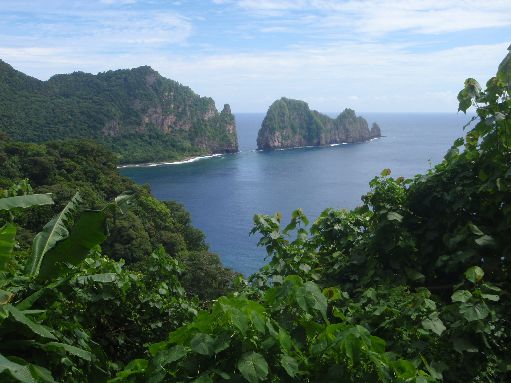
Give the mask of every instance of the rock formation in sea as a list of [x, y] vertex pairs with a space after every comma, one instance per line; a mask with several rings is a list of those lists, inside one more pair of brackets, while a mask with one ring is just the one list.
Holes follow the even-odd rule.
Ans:
[[258, 134], [257, 145], [259, 149], [275, 149], [308, 146], [322, 146], [334, 144], [363, 142], [381, 136], [380, 127], [374, 122], [370, 130], [367, 121], [363, 118], [356, 115], [355, 111], [351, 109], [346, 109], [335, 118], [331, 118], [314, 110], [311, 110], [306, 102], [282, 97], [271, 105], [264, 119]]

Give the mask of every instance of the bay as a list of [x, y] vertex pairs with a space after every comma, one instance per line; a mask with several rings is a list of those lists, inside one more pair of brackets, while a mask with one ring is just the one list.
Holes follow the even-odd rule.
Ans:
[[318, 148], [306, 148], [263, 152], [255, 150], [257, 133], [265, 114], [236, 114], [236, 119], [240, 149], [239, 153], [200, 160], [195, 162], [173, 165], [121, 169], [121, 173], [142, 184], [149, 184], [154, 195], [161, 200], [175, 200], [183, 204], [191, 214], [193, 224], [205, 232], [211, 251], [219, 254], [224, 264], [248, 276], [265, 264], [265, 250], [257, 247], [258, 236], [249, 236], [254, 213], [273, 214], [281, 211], [284, 225], [288, 222], [291, 212], [300, 207], [310, 219], [314, 219], [327, 207], [350, 209], [360, 204], [360, 197], [369, 190], [368, 182], [386, 168], [390, 168], [393, 176], [410, 177], [426, 170], [440, 161], [454, 140], [463, 135], [462, 126], [471, 118], [462, 114], [420, 114], [362, 113], [369, 123], [376, 122], [380, 125], [384, 137], [364, 143]]

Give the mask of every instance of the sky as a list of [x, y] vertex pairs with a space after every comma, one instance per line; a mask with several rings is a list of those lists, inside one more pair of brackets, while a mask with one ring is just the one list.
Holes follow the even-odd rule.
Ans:
[[234, 112], [265, 112], [273, 101], [283, 96], [307, 101], [311, 108], [324, 112], [338, 112], [347, 107], [364, 112], [457, 112], [456, 96], [468, 76], [485, 83], [495, 73], [511, 42], [511, 0], [401, 0], [181, 0], [46, 0], [42, 1], [0, 0], [0, 58], [26, 74], [45, 80], [55, 74], [82, 71], [94, 73], [117, 69], [149, 65], [163, 75], [190, 87], [199, 95], [213, 97], [218, 107], [228, 102]]

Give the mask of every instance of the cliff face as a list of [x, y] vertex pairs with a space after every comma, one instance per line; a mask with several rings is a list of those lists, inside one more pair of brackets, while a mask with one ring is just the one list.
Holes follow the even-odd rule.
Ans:
[[110, 71], [94, 75], [81, 72], [54, 76], [47, 81], [40, 81], [15, 70], [0, 59], [0, 130], [15, 140], [38, 142], [67, 138], [88, 138], [96, 140], [108, 146], [118, 154], [121, 162], [139, 162], [178, 159], [187, 156], [216, 153], [236, 152], [238, 148], [235, 121], [228, 104], [219, 113], [212, 98], [198, 96], [191, 89], [176, 82], [165, 78], [149, 67], [145, 66], [129, 70]]
[[346, 108], [337, 118], [333, 119], [316, 111], [310, 110], [308, 104], [303, 101], [281, 98], [271, 105], [266, 115], [258, 134], [257, 143], [259, 149], [268, 149], [287, 148], [305, 146], [320, 146], [341, 143], [354, 143], [364, 141], [381, 136], [380, 128], [376, 123], [369, 130], [367, 121], [361, 117], [357, 117], [354, 111]]

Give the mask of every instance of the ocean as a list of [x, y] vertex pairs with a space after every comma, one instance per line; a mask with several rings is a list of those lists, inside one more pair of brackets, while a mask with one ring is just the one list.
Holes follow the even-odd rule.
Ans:
[[236, 114], [240, 153], [211, 157], [195, 161], [161, 166], [128, 168], [121, 169], [122, 174], [141, 184], [149, 184], [156, 198], [164, 200], [175, 200], [183, 204], [191, 214], [193, 224], [204, 232], [211, 251], [219, 254], [224, 265], [248, 276], [265, 264], [265, 249], [257, 247], [258, 235], [250, 236], [253, 217], [256, 213], [273, 214], [279, 211], [283, 217], [283, 227], [288, 223], [292, 211], [300, 207], [311, 221], [327, 207], [351, 209], [361, 203], [360, 197], [369, 190], [368, 182], [386, 168], [390, 168], [393, 176], [411, 177], [428, 169], [441, 160], [455, 139], [463, 135], [462, 127], [471, 118], [462, 114], [422, 114], [362, 113], [369, 123], [376, 122], [380, 125], [383, 137], [365, 143], [316, 148], [304, 148], [263, 152], [255, 150], [257, 133], [264, 116], [262, 113], [246, 114]]

